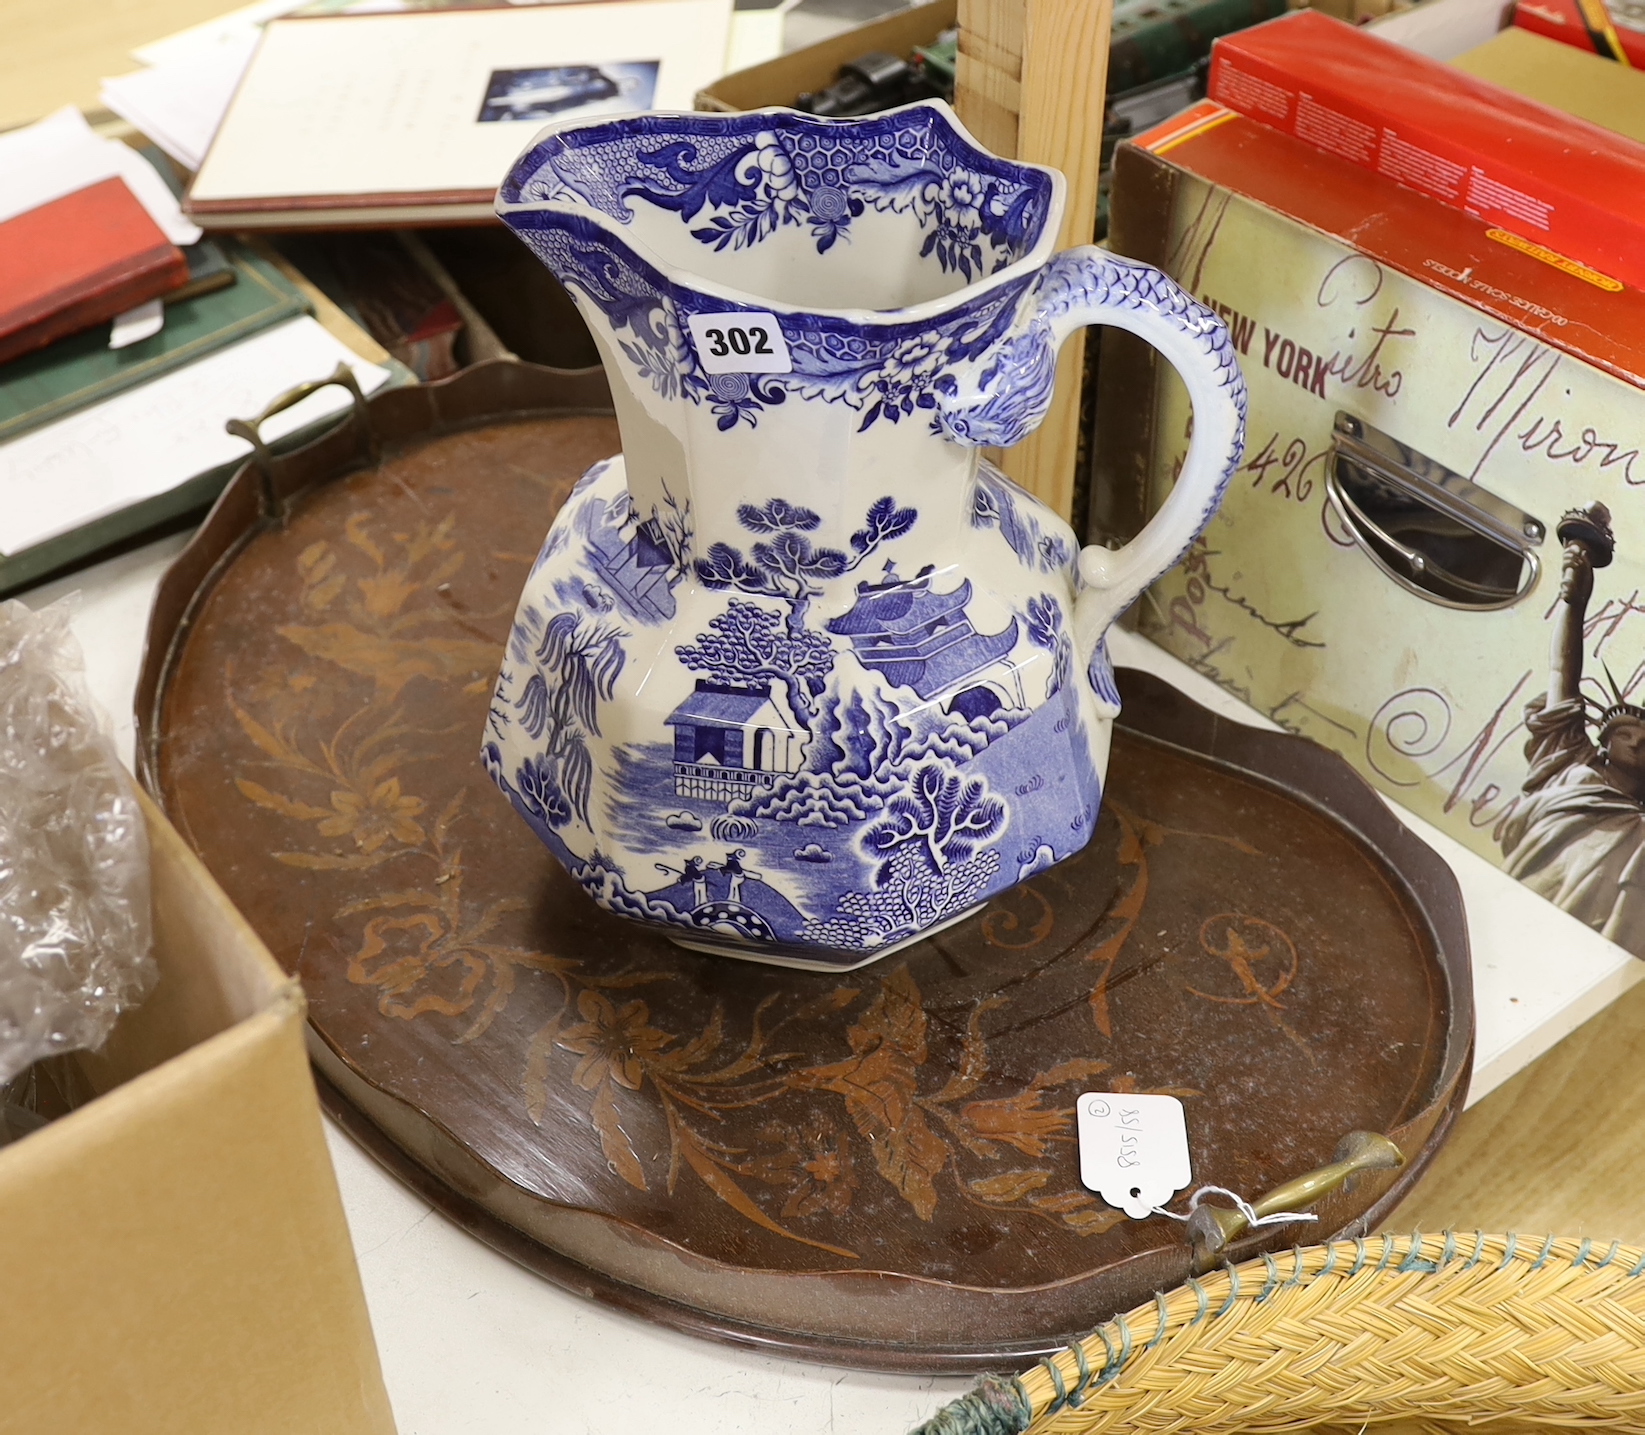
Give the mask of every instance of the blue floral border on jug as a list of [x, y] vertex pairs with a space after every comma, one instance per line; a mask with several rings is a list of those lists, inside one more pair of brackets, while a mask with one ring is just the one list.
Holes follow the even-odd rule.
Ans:
[[623, 353], [660, 397], [711, 405], [722, 430], [744, 421], [754, 427], [761, 409], [783, 403], [789, 394], [845, 405], [863, 414], [859, 430], [929, 412], [933, 428], [941, 428], [934, 394], [959, 387], [953, 370], [987, 352], [1010, 326], [1033, 275], [992, 287], [974, 302], [949, 311], [937, 319], [868, 327], [831, 315], [789, 311], [776, 315], [794, 366], [787, 374], [707, 374], [685, 334], [686, 315], [725, 312], [726, 302], [673, 282], [591, 221], [561, 213], [513, 213], [509, 224], [534, 253], [606, 314]]
[[865, 210], [915, 211], [930, 229], [922, 255], [934, 254], [945, 272], [956, 271], [969, 281], [1024, 259], [1039, 238], [1049, 209], [1053, 185], [1046, 173], [996, 158], [966, 142], [933, 106], [912, 106], [871, 120], [853, 119], [848, 126], [795, 113], [754, 113], [744, 116], [640, 115], [551, 136], [520, 157], [498, 195], [505, 205], [577, 201], [626, 226], [633, 219], [629, 201], [635, 196], [676, 212], [687, 222], [704, 219], [692, 236], [716, 250], [750, 248], [784, 226], [810, 224], [819, 254], [831, 248]]

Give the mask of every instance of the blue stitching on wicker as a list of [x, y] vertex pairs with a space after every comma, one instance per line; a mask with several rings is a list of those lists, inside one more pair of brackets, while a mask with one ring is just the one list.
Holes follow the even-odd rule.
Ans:
[[972, 1391], [943, 1407], [910, 1435], [1021, 1435], [1033, 1418], [1032, 1406], [1018, 1379], [987, 1376]]
[[1544, 1267], [1550, 1258], [1555, 1238], [1552, 1234], [1548, 1234], [1544, 1246], [1536, 1261], [1529, 1269], [1533, 1272], [1538, 1271]]
[[1394, 1252], [1394, 1237], [1390, 1234], [1385, 1234], [1383, 1238], [1384, 1249], [1382, 1257], [1374, 1272], [1380, 1274], [1388, 1268]]
[[1422, 1254], [1423, 1233], [1415, 1230], [1411, 1235], [1411, 1246], [1404, 1259], [1396, 1269], [1399, 1273], [1419, 1273], [1430, 1274], [1437, 1273], [1439, 1266], [1436, 1262], [1425, 1259]]
[[1482, 1260], [1485, 1241], [1485, 1237], [1483, 1231], [1475, 1230], [1475, 1247], [1473, 1253], [1463, 1267], [1463, 1273], [1471, 1270]]
[[1502, 1261], [1498, 1268], [1499, 1272], [1507, 1269], [1508, 1265], [1517, 1257], [1517, 1232], [1509, 1231], [1506, 1236], [1506, 1250]]
[[[1092, 1373], [1085, 1351], [1085, 1341], [1070, 1342], [1069, 1350], [1074, 1354], [1079, 1378], [1074, 1388], [1069, 1394], [1067, 1402], [1070, 1408], [1078, 1409], [1082, 1405], [1085, 1391], [1090, 1381]], [[1106, 1334], [1100, 1326], [1096, 1333], [1101, 1336], [1106, 1348], [1108, 1344]]]
[[1314, 1279], [1322, 1279], [1334, 1272], [1338, 1257], [1339, 1243], [1333, 1240], [1326, 1245], [1327, 1255], [1326, 1263]]
[[1645, 1272], [1645, 1256], [1642, 1256], [1640, 1261], [1636, 1264], [1634, 1268], [1628, 1272], [1630, 1278], [1638, 1276]]
[[1128, 1322], [1122, 1314], [1114, 1322], [1119, 1328], [1121, 1339], [1121, 1348], [1111, 1368], [1107, 1369], [1100, 1373], [1096, 1383], [1100, 1386], [1117, 1377], [1129, 1360], [1132, 1350], [1132, 1338]]
[[1356, 1253], [1353, 1265], [1346, 1274], [1349, 1279], [1356, 1276], [1365, 1264], [1365, 1237], [1360, 1237], [1355, 1240]]
[[1573, 1268], [1580, 1268], [1586, 1261], [1590, 1252], [1592, 1243], [1591, 1238], [1584, 1238], [1581, 1243], [1577, 1254], [1572, 1263]]
[[1208, 1307], [1208, 1295], [1202, 1283], [1196, 1278], [1191, 1277], [1188, 1282], [1189, 1286], [1194, 1290], [1197, 1301], [1197, 1309], [1194, 1317], [1190, 1324], [1196, 1326], [1206, 1318]]
[[[1290, 1280], [1286, 1282], [1284, 1288], [1289, 1289], [1299, 1285], [1302, 1279], [1303, 1261], [1302, 1246], [1293, 1246], [1292, 1250], [1293, 1258], [1293, 1272]], [[1330, 1249], [1334, 1261], [1334, 1244]]]
[[1229, 1266], [1228, 1271], [1230, 1278], [1230, 1288], [1228, 1296], [1222, 1307], [1215, 1313], [1212, 1319], [1218, 1319], [1231, 1309], [1239, 1297], [1241, 1283], [1240, 1268], [1236, 1266]]
[[1456, 1256], [1456, 1239], [1454, 1230], [1448, 1229], [1445, 1232], [1445, 1241], [1439, 1261], [1440, 1266], [1448, 1265]]
[[1620, 1240], [1613, 1240], [1605, 1258], [1594, 1268], [1596, 1271], [1604, 1269], [1613, 1263], [1620, 1252], [1621, 1246]]
[[1255, 1304], [1264, 1304], [1279, 1283], [1279, 1275], [1277, 1265], [1271, 1253], [1264, 1252], [1262, 1256], [1267, 1270], [1267, 1278], [1262, 1290], [1256, 1298]]
[[1107, 1326], [1102, 1326], [1094, 1332], [1103, 1342], [1105, 1349], [1104, 1361], [1100, 1371], [1093, 1372], [1084, 1357], [1083, 1348], [1078, 1354], [1077, 1360], [1080, 1378], [1069, 1399], [1069, 1406], [1076, 1409], [1083, 1405], [1085, 1395], [1095, 1376], [1095, 1383], [1100, 1385], [1114, 1358], [1114, 1350], [1107, 1332]]
[[1046, 1414], [1060, 1409], [1067, 1403], [1068, 1395], [1063, 1378], [1053, 1359], [1044, 1357], [1039, 1363], [1047, 1372], [1054, 1386], [1056, 1394], [1046, 1409]]
[[1149, 1342], [1143, 1347], [1144, 1352], [1151, 1351], [1165, 1338], [1167, 1331], [1168, 1308], [1164, 1291], [1158, 1291], [1156, 1295], [1156, 1306], [1158, 1318], [1158, 1324], [1156, 1332]]
[[1120, 1349], [1116, 1351], [1105, 1328], [1103, 1334], [1105, 1349], [1105, 1362], [1101, 1370], [1097, 1371], [1094, 1380], [1094, 1387], [1099, 1388], [1118, 1377], [1130, 1357], [1132, 1344], [1128, 1324], [1122, 1314], [1109, 1323], [1111, 1327], [1118, 1327], [1120, 1336]]

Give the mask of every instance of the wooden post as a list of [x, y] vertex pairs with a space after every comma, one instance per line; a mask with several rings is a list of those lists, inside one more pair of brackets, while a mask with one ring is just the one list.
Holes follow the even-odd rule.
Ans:
[[[1058, 248], [1093, 242], [1095, 226], [1112, 0], [960, 0], [955, 106], [961, 120], [981, 144], [1001, 156], [1059, 168], [1068, 180], [1068, 196]], [[992, 455], [1009, 476], [1067, 518], [1071, 510], [1074, 489], [1083, 352], [1078, 340], [1069, 340], [1060, 359], [1055, 400], [1042, 426], [1014, 449]]]

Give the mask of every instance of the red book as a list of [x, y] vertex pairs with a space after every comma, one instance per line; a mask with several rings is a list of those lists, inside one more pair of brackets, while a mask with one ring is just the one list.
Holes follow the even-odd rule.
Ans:
[[170, 242], [124, 182], [117, 177], [98, 182], [0, 223], [0, 363], [102, 322], [186, 283], [188, 263], [181, 250]]
[[1230, 109], [1296, 138], [1342, 163], [1362, 167], [1628, 285], [1645, 288], [1645, 146], [1307, 9], [1215, 41], [1208, 95]]
[[1602, 0], [1519, 0], [1514, 12], [1513, 22], [1515, 26], [1637, 68], [1645, 68], [1645, 33], [1628, 22], [1619, 23]]

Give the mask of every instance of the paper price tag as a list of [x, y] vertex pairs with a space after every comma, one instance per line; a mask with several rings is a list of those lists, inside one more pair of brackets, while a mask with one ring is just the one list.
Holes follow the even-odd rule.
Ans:
[[1184, 1112], [1180, 1099], [1166, 1095], [1083, 1093], [1076, 1104], [1081, 1183], [1134, 1219], [1142, 1219], [1193, 1181]]
[[687, 322], [692, 341], [705, 371], [711, 375], [734, 373], [785, 373], [793, 371], [791, 357], [780, 327], [774, 315], [757, 311], [732, 311], [723, 313], [687, 315]]

